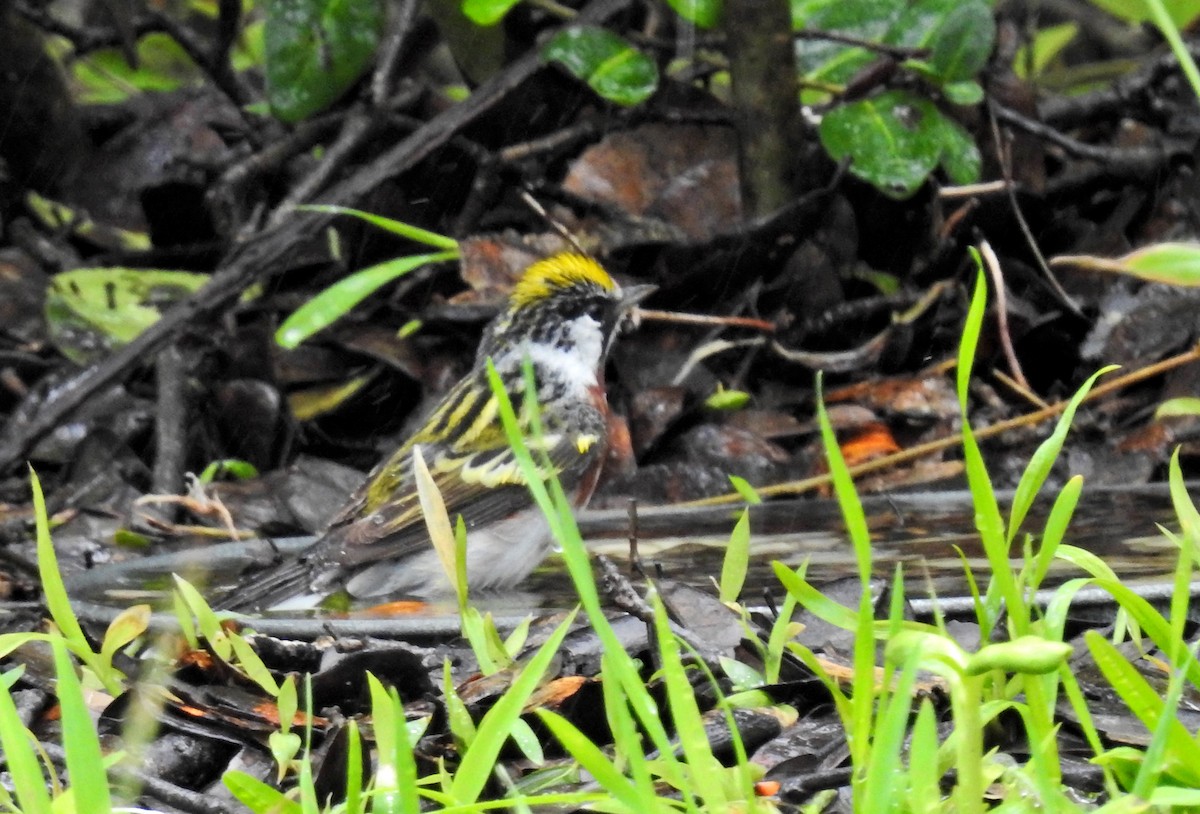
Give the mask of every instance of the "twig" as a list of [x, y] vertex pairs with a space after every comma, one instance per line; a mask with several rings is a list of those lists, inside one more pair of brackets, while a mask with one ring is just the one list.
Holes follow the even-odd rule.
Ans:
[[377, 108], [384, 108], [392, 94], [394, 74], [405, 44], [416, 20], [416, 13], [419, 6], [418, 0], [401, 0], [395, 12], [371, 81], [371, 102]]
[[[1200, 343], [1187, 351], [1094, 387], [1081, 403], [1088, 403], [1145, 380], [1193, 362], [1200, 361]], [[963, 438], [956, 434], [927, 442], [849, 468], [849, 474], [853, 477], [885, 469], [959, 446]], [[1063, 412], [1069, 404], [1069, 400], [1064, 400], [1036, 411], [972, 430], [974, 436], [978, 441], [990, 438], [1019, 427], [1034, 426]], [[824, 474], [804, 479], [761, 487], [756, 490], [760, 496], [767, 497], [799, 494], [815, 490], [831, 483], [832, 475]], [[708, 498], [677, 504], [678, 507], [695, 507], [736, 503], [744, 499], [739, 493], [729, 493]]]
[[252, 95], [233, 71], [227, 59], [227, 52], [221, 55], [218, 61], [204, 43], [192, 30], [169, 15], [152, 8], [148, 14], [160, 29], [172, 37], [188, 55], [209, 77], [215, 86], [227, 96], [248, 126], [247, 135], [254, 140], [261, 140], [262, 122], [251, 119], [244, 107], [253, 99]]
[[994, 298], [997, 315], [998, 331], [1002, 349], [1014, 378], [1024, 390], [1028, 390], [1029, 386], [1013, 348], [1007, 314], [1007, 295], [1005, 283], [999, 260], [986, 239], [980, 242], [980, 253], [985, 268], [992, 281], [995, 294]]
[[[152, 471], [151, 492], [157, 494], [174, 494], [183, 487], [187, 444], [186, 364], [183, 353], [177, 345], [171, 345], [161, 350], [156, 358], [156, 383], [157, 395], [155, 429], [155, 457]], [[174, 508], [159, 510], [161, 520], [174, 521]]]
[[998, 124], [995, 104], [990, 99], [988, 103], [989, 119], [998, 160], [1006, 186], [1006, 192], [1011, 209], [1029, 249], [1051, 290], [1058, 300], [1074, 315], [1082, 318], [1083, 314], [1080, 307], [1063, 288], [1053, 273], [1040, 249], [1017, 200], [1011, 165], [1011, 152], [1007, 149]]
[[1002, 370], [996, 369], [991, 373], [999, 382], [1016, 394], [1027, 401], [1038, 409], [1043, 409], [1051, 406], [1035, 392], [1027, 386], [1023, 385], [1006, 374]]
[[707, 327], [722, 326], [748, 328], [762, 333], [773, 334], [777, 329], [774, 324], [766, 320], [748, 317], [707, 315], [639, 308], [638, 313], [642, 320], [675, 324]]

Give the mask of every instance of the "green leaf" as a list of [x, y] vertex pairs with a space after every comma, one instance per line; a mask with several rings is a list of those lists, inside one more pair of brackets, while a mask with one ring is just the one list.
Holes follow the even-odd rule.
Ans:
[[259, 472], [253, 464], [241, 459], [226, 458], [212, 461], [207, 465], [198, 477], [201, 483], [211, 483], [221, 477], [228, 476], [235, 480], [249, 480], [259, 476]]
[[87, 364], [99, 356], [124, 346], [157, 321], [165, 309], [196, 291], [208, 280], [208, 275], [168, 270], [115, 268], [91, 268], [63, 272], [52, 277], [46, 293], [45, 315], [51, 339], [62, 354], [78, 364]]
[[1149, 245], [1119, 258], [1111, 259], [1088, 255], [1063, 255], [1055, 257], [1051, 262], [1052, 266], [1060, 267], [1067, 266], [1092, 271], [1108, 272], [1132, 276], [1149, 281], [1192, 287], [1200, 286], [1200, 243], [1167, 242]]
[[489, 26], [497, 24], [520, 0], [464, 0], [462, 7], [463, 13], [474, 23], [481, 26]]
[[1193, 787], [1200, 785], [1200, 750], [1182, 723], [1173, 716], [1164, 716], [1164, 701], [1162, 696], [1115, 647], [1096, 631], [1085, 631], [1085, 640], [1095, 662], [1116, 693], [1138, 719], [1153, 732], [1164, 726], [1165, 748], [1161, 768], [1163, 772]]
[[109, 814], [112, 810], [112, 803], [98, 735], [94, 726], [78, 677], [64, 641], [56, 637], [51, 639], [56, 668], [58, 700], [61, 712], [63, 745], [68, 773], [75, 793], [75, 811], [79, 814]]
[[461, 762], [450, 791], [453, 798], [467, 805], [476, 804], [486, 785], [501, 748], [508, 738], [514, 724], [519, 718], [528, 699], [538, 685], [557, 654], [559, 647], [569, 631], [577, 611], [571, 611], [555, 629], [531, 659], [526, 663], [508, 689], [482, 719], [472, 742], [462, 754]]
[[[1140, 23], [1153, 20], [1150, 5], [1146, 0], [1091, 0], [1092, 4], [1118, 18], [1131, 23]], [[1172, 21], [1180, 29], [1187, 28], [1200, 14], [1200, 0], [1164, 0], [1163, 5]]]
[[251, 811], [260, 814], [301, 814], [301, 805], [268, 784], [242, 771], [232, 769], [225, 771], [221, 778], [225, 786], [234, 797]]
[[980, 675], [996, 669], [1011, 673], [1042, 675], [1056, 671], [1072, 653], [1072, 646], [1066, 643], [1053, 641], [1032, 635], [1024, 635], [1009, 641], [986, 645], [968, 658], [965, 671], [969, 675]]
[[1200, 415], [1200, 398], [1194, 397], [1176, 397], [1165, 401], [1156, 408], [1154, 415], [1155, 421], [1165, 417], [1188, 416]]
[[720, 582], [719, 599], [723, 602], [732, 602], [736, 601], [743, 587], [748, 567], [750, 538], [749, 511], [743, 510], [733, 530], [724, 556]]
[[11, 695], [7, 679], [18, 673], [19, 668], [5, 673], [5, 686], [0, 689], [0, 742], [11, 781], [23, 810], [27, 812], [41, 812], [50, 811], [50, 799], [45, 780], [33, 746], [35, 739], [23, 724]]
[[76, 102], [86, 105], [119, 104], [147, 92], [167, 92], [175, 90], [186, 84], [199, 85], [203, 79], [202, 74], [181, 46], [169, 34], [154, 31], [142, 37], [136, 43], [136, 68], [128, 63], [122, 50], [118, 48], [106, 48], [91, 52], [71, 61], [70, 75], [77, 92]]
[[970, 137], [958, 124], [949, 119], [931, 102], [907, 91], [893, 90], [874, 97], [838, 107], [828, 113], [821, 122], [819, 132], [823, 146], [835, 160], [851, 159], [850, 172], [873, 185], [892, 198], [905, 199], [914, 194], [936, 168], [942, 164], [954, 183], [969, 183], [978, 177], [980, 159], [978, 151]]
[[594, 26], [574, 26], [562, 30], [547, 42], [542, 51], [543, 59], [561, 64], [572, 74], [585, 82], [601, 97], [615, 103], [630, 106], [640, 103], [654, 93], [658, 85], [658, 70], [654, 61], [622, 38], [606, 29]]
[[297, 122], [327, 108], [358, 80], [370, 62], [376, 47], [383, 18], [382, 5], [375, 0], [269, 0], [266, 9], [264, 48], [267, 97], [274, 115], [285, 122]]
[[1011, 543], [1052, 469], [1061, 451], [1077, 410], [1099, 377], [1116, 369], [1116, 366], [1108, 366], [1092, 374], [1076, 392], [1061, 415], [1052, 434], [1039, 445], [1023, 472], [1013, 496], [1008, 529], [1007, 540]]
[[297, 206], [297, 210], [346, 215], [360, 219], [372, 225], [398, 236], [442, 250], [458, 252], [459, 242], [453, 238], [404, 222], [359, 209], [336, 205], [313, 204]]
[[720, 411], [735, 411], [744, 408], [750, 401], [751, 397], [749, 393], [739, 390], [728, 390], [718, 385], [718, 389], [705, 399], [705, 406], [710, 409]]
[[675, 12], [685, 20], [700, 28], [707, 29], [716, 26], [719, 21], [722, 8], [722, 0], [668, 0], [668, 3]]
[[343, 316], [356, 305], [384, 285], [425, 265], [455, 259], [458, 255], [457, 251], [442, 252], [396, 258], [353, 273], [327, 288], [292, 313], [277, 330], [275, 337], [277, 344], [286, 349], [292, 349]]
[[976, 80], [964, 80], [944, 84], [941, 89], [945, 99], [955, 105], [968, 106], [980, 103], [984, 97], [984, 90]]
[[729, 480], [733, 488], [746, 503], [750, 505], [758, 505], [763, 502], [761, 497], [750, 483], [743, 478], [734, 475], [730, 475]]
[[988, 4], [980, 2], [969, 2], [960, 5], [948, 14], [937, 28], [930, 41], [929, 63], [944, 82], [956, 82], [972, 78], [980, 71], [990, 56], [995, 36], [995, 24], [992, 10]]
[[1013, 68], [1018, 77], [1024, 79], [1040, 76], [1054, 60], [1077, 36], [1080, 27], [1074, 22], [1066, 22], [1039, 30], [1035, 35], [1031, 45], [1019, 48], [1013, 60]]

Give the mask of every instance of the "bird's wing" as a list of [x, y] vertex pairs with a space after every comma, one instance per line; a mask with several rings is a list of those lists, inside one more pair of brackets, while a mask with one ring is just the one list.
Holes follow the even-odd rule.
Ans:
[[[329, 526], [320, 545], [325, 561], [349, 569], [374, 562], [402, 557], [428, 546], [426, 528], [414, 479], [412, 460], [414, 447], [419, 447], [452, 520], [461, 513], [469, 529], [499, 520], [530, 503], [525, 477], [498, 421], [495, 395], [476, 390], [456, 401], [453, 394], [410, 441], [375, 469]], [[548, 430], [541, 441], [551, 468], [569, 491], [603, 452], [603, 419], [598, 410], [571, 425]], [[451, 445], [437, 439], [447, 407], [461, 411], [455, 421], [468, 428]], [[545, 460], [534, 450], [535, 463]]]

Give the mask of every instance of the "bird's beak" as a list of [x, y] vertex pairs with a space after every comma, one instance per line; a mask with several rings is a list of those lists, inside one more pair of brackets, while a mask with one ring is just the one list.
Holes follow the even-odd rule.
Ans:
[[657, 290], [658, 286], [651, 284], [641, 284], [622, 288], [619, 302], [621, 311], [628, 311], [634, 308]]

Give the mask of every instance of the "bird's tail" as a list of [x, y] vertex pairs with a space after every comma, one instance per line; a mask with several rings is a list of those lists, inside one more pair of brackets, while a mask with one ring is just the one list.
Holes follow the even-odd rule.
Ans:
[[284, 562], [277, 566], [244, 578], [235, 586], [216, 598], [212, 603], [214, 608], [238, 612], [258, 612], [272, 608], [289, 599], [311, 593], [312, 565], [306, 558]]

